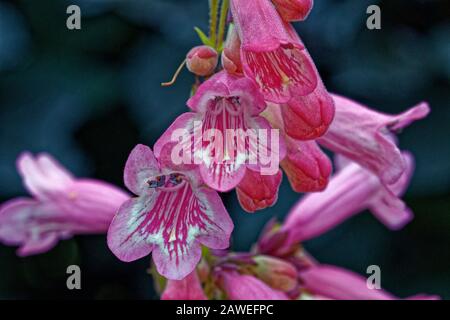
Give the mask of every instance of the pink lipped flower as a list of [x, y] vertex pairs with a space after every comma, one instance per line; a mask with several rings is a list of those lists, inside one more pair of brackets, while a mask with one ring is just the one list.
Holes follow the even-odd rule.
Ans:
[[295, 96], [302, 96], [310, 93], [317, 87], [317, 76], [309, 58], [305, 53], [305, 48], [300, 42], [293, 38], [272, 3], [268, 0], [231, 0], [231, 9], [235, 25], [241, 41], [241, 57], [245, 75], [257, 82], [266, 100], [276, 103], [285, 103]]
[[336, 95], [332, 95], [335, 104], [336, 112], [335, 118], [326, 134], [318, 140], [321, 145], [330, 150], [336, 153], [341, 154], [371, 171], [380, 177], [381, 181], [388, 185], [396, 182], [402, 175], [405, 169], [406, 164], [396, 143], [394, 134], [400, 131], [415, 121], [425, 118], [429, 114], [430, 109], [427, 103], [421, 103], [401, 114], [397, 115], [391, 115], [380, 113], [347, 98]]
[[108, 232], [108, 244], [113, 253], [121, 260], [127, 262], [139, 259], [151, 253], [158, 272], [166, 278], [174, 280], [181, 280], [193, 271], [201, 257], [201, 245], [214, 249], [224, 249], [228, 247], [233, 224], [218, 194], [204, 184], [196, 169], [191, 166], [173, 164], [170, 153], [171, 146], [169, 144], [155, 155], [149, 147], [142, 145], [137, 145], [130, 154], [125, 167], [124, 176], [124, 181], [129, 190], [138, 196], [124, 203], [112, 222]]
[[278, 170], [279, 162], [284, 158], [285, 148], [283, 139], [279, 138], [278, 130], [272, 128], [268, 121], [259, 115], [266, 107], [265, 102], [256, 85], [249, 79], [232, 75], [223, 71], [212, 77], [201, 85], [194, 96], [189, 99], [187, 103], [193, 112], [184, 113], [176, 119], [155, 145], [155, 152], [159, 152], [166, 144], [172, 144], [176, 139], [180, 148], [174, 151], [175, 155], [179, 156], [181, 162], [198, 164], [202, 178], [208, 186], [218, 191], [224, 192], [235, 188], [243, 179], [247, 170], [260, 171], [266, 169], [266, 175], [276, 175]]
[[51, 249], [61, 240], [70, 238], [76, 234], [101, 234], [106, 233], [112, 219], [120, 206], [129, 199], [129, 195], [113, 185], [102, 181], [90, 179], [77, 179], [48, 154], [40, 154], [36, 156], [26, 152], [19, 156], [17, 163], [17, 168], [25, 186], [33, 198], [17, 198], [4, 203], [0, 208], [0, 241], [7, 245], [20, 246], [17, 252], [19, 256], [26, 256], [43, 253]]

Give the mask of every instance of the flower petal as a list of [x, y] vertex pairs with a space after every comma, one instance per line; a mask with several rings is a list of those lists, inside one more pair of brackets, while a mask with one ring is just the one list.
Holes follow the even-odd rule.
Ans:
[[317, 85], [317, 78], [312, 64], [304, 52], [304, 46], [292, 37], [271, 2], [267, 0], [256, 0], [252, 1], [242, 0], [232, 0], [231, 9], [236, 27], [242, 43], [241, 54], [245, 75], [255, 81], [259, 86], [266, 100], [277, 103], [285, 103], [292, 97], [298, 95], [305, 95], [311, 93]]
[[326, 188], [332, 169], [331, 162], [314, 141], [301, 141], [290, 139], [286, 139], [287, 143], [287, 157], [281, 162], [281, 166], [287, 175], [293, 190], [297, 192], [309, 192], [320, 191]]
[[259, 279], [249, 275], [241, 275], [236, 272], [222, 272], [221, 277], [223, 288], [227, 294], [227, 295], [230, 300], [288, 300], [287, 296], [282, 292], [271, 288]]
[[209, 107], [209, 103], [218, 97], [225, 98], [239, 98], [239, 103], [246, 109], [245, 112], [250, 115], [255, 116], [262, 112], [266, 106], [263, 95], [259, 91], [259, 89], [253, 81], [247, 78], [233, 75], [223, 71], [221, 71], [213, 76], [202, 84], [198, 89], [195, 95], [188, 100], [187, 105], [194, 111], [202, 113], [206, 113]]
[[329, 185], [323, 192], [305, 195], [289, 213], [281, 230], [288, 232], [289, 236], [285, 244], [287, 246], [316, 237], [335, 227], [343, 221], [369, 208], [378, 219], [392, 229], [399, 229], [411, 220], [412, 214], [399, 197], [405, 190], [413, 171], [413, 162], [410, 155], [405, 154], [405, 160], [407, 164], [407, 170], [397, 184], [388, 188], [382, 183], [377, 176], [355, 163], [351, 162], [331, 178]]
[[0, 241], [7, 245], [15, 246], [19, 245], [20, 247], [17, 252], [19, 256], [25, 256], [43, 253], [54, 247], [60, 238], [67, 238], [71, 235], [69, 230], [64, 230], [59, 227], [64, 223], [61, 216], [53, 207], [44, 205], [34, 199], [20, 198], [8, 201], [0, 207]]
[[178, 140], [183, 137], [188, 137], [192, 136], [194, 128], [194, 121], [201, 121], [201, 118], [195, 113], [191, 112], [187, 112], [180, 115], [161, 136], [154, 145], [153, 149], [155, 157], [160, 160], [162, 150], [167, 144], [180, 143], [185, 143], [189, 145], [189, 149], [186, 148], [186, 150], [190, 150], [191, 139], [183, 139], [182, 141]]
[[147, 189], [147, 181], [149, 177], [153, 177], [159, 174], [160, 170], [158, 162], [150, 148], [142, 144], [138, 144], [131, 152], [126, 163], [124, 174], [124, 182], [128, 189], [135, 194], [139, 195]]
[[281, 106], [286, 133], [292, 138], [300, 140], [310, 140], [315, 139], [325, 134], [333, 120], [334, 116], [334, 102], [329, 94], [320, 80], [315, 90], [311, 94], [304, 96], [297, 96], [293, 98], [285, 105]]
[[413, 213], [399, 197], [403, 195], [409, 185], [412, 176], [414, 171], [414, 159], [410, 153], [402, 152], [406, 165], [406, 170], [397, 182], [387, 188], [382, 188], [376, 197], [373, 198], [369, 205], [370, 211], [384, 224], [389, 228], [393, 230], [398, 230], [402, 228], [413, 219]]
[[405, 164], [400, 151], [393, 140], [390, 132], [395, 132], [414, 121], [425, 117], [429, 111], [427, 104], [421, 104], [398, 116], [393, 116], [379, 113], [346, 98], [335, 95], [332, 95], [335, 102], [336, 110], [336, 114], [335, 119], [326, 134], [319, 139], [320, 144], [334, 152], [341, 154], [358, 163], [362, 166], [370, 170], [380, 177], [384, 184], [389, 185], [395, 183], [401, 176], [405, 169]]
[[208, 300], [204, 293], [199, 279], [196, 271], [195, 270], [187, 276], [181, 280], [168, 280], [166, 287], [161, 297], [162, 300]]
[[203, 179], [206, 184], [215, 190], [222, 192], [226, 192], [229, 191], [237, 186], [243, 178], [246, 172], [246, 168], [244, 164], [238, 165], [232, 162], [228, 163], [217, 163], [213, 162], [208, 166], [203, 163], [200, 166], [200, 172]]
[[[108, 245], [112, 252], [122, 261], [128, 262], [136, 260], [146, 256], [153, 250], [154, 246], [151, 242], [147, 241], [143, 221], [146, 215], [146, 210], [149, 205], [144, 202], [141, 198], [133, 198], [123, 204], [114, 218], [109, 228], [107, 238]], [[141, 231], [137, 229], [141, 227]]]
[[63, 192], [73, 181], [73, 176], [53, 158], [49, 155], [45, 154], [40, 154], [35, 157], [30, 152], [24, 152], [17, 158], [17, 167], [18, 171], [22, 177], [24, 183], [29, 192], [40, 199], [47, 199], [57, 197], [59, 193]]
[[277, 202], [278, 196], [278, 192], [282, 179], [282, 173], [279, 169], [276, 175], [262, 175], [259, 173], [248, 169], [245, 176], [236, 189], [238, 199], [243, 209], [250, 213], [273, 206]]
[[396, 299], [392, 294], [380, 289], [369, 289], [366, 279], [359, 275], [350, 271], [333, 266], [322, 265], [318, 265], [309, 268], [304, 271], [300, 272], [300, 277], [304, 283], [304, 287], [313, 294], [325, 297], [330, 299], [343, 300], [391, 300]]
[[90, 233], [106, 233], [112, 220], [119, 209], [126, 201], [130, 199], [129, 195], [120, 189], [108, 183], [102, 181], [89, 179], [79, 179], [74, 183], [65, 196], [61, 196], [55, 203], [60, 210], [65, 214], [67, 219], [73, 219], [77, 221], [80, 226]]
[[214, 249], [222, 249], [228, 246], [229, 237], [232, 229], [232, 223], [218, 195], [209, 189], [195, 189], [195, 193], [188, 181], [184, 181], [175, 187], [158, 190], [152, 193], [129, 201], [122, 206], [112, 223], [108, 235], [108, 245], [118, 258], [124, 261], [130, 261], [138, 259], [148, 254], [153, 250], [153, 259], [159, 273], [170, 279], [179, 280], [191, 273], [201, 256], [200, 242]]

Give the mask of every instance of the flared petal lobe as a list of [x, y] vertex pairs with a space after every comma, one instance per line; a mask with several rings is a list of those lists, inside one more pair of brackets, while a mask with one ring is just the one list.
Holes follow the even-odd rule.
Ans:
[[43, 253], [51, 249], [56, 245], [60, 238], [70, 237], [72, 233], [68, 230], [60, 229], [55, 229], [55, 224], [50, 220], [57, 215], [54, 208], [50, 206], [44, 206], [38, 201], [32, 199], [22, 198], [11, 200], [3, 204], [0, 208], [0, 241], [6, 245], [15, 246], [20, 246], [16, 253], [20, 256], [28, 256]]
[[16, 163], [17, 169], [22, 178], [24, 184], [28, 191], [35, 197], [42, 200], [57, 198], [60, 194], [65, 192], [66, 188], [74, 181], [72, 175], [53, 158], [47, 154], [40, 154], [35, 157], [30, 152], [23, 152], [18, 158]]
[[384, 184], [389, 185], [394, 183], [400, 178], [404, 171], [406, 166], [400, 151], [391, 135], [415, 121], [426, 117], [430, 109], [426, 103], [422, 103], [414, 107], [402, 114], [395, 116], [379, 113], [346, 98], [335, 95], [332, 95], [335, 103], [336, 111], [335, 118], [328, 131], [324, 136], [319, 139], [319, 143], [325, 147], [336, 153], [341, 154], [378, 175]]

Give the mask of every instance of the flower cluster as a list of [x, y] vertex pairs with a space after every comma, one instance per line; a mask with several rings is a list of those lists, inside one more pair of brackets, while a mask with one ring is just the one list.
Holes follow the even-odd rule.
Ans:
[[[322, 234], [353, 215], [368, 209], [390, 229], [399, 229], [411, 220], [413, 215], [401, 198], [407, 187], [414, 170], [413, 156], [397, 146], [395, 134], [413, 122], [425, 117], [429, 111], [428, 104], [422, 103], [398, 115], [382, 114], [349, 99], [328, 92], [311, 57], [290, 22], [305, 20], [313, 6], [313, 0], [223, 0], [218, 31], [207, 36], [198, 30], [204, 44], [193, 48], [186, 56], [186, 67], [198, 77], [188, 104], [189, 111], [180, 115], [151, 148], [140, 144], [131, 151], [124, 170], [124, 184], [134, 197], [102, 181], [77, 180], [48, 155], [33, 156], [27, 153], [19, 156], [18, 169], [33, 198], [15, 199], [0, 207], [0, 240], [7, 245], [20, 245], [19, 255], [37, 254], [50, 249], [58, 240], [85, 233], [107, 233], [108, 248], [123, 262], [133, 261], [151, 254], [156, 271], [155, 276], [167, 279], [161, 293], [164, 299], [395, 299], [393, 295], [381, 290], [370, 290], [362, 277], [340, 268], [319, 264], [303, 249], [300, 243]], [[228, 250], [233, 223], [218, 193], [235, 190], [241, 206], [247, 213], [261, 210], [276, 204], [284, 172], [293, 190], [300, 193], [307, 193], [290, 212], [282, 224], [270, 223], [251, 252], [238, 254]], [[321, 146], [335, 153], [335, 174], [331, 162]], [[216, 0], [211, 21], [217, 23], [218, 5]], [[229, 31], [223, 40], [226, 25]]]

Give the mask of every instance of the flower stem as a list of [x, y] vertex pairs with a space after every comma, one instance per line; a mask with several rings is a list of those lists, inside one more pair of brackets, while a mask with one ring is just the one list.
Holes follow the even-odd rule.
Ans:
[[223, 0], [222, 3], [220, 14], [219, 27], [218, 36], [218, 40], [216, 48], [219, 53], [222, 50], [224, 39], [225, 32], [228, 14], [229, 6], [229, 0]]
[[216, 46], [217, 40], [217, 20], [218, 16], [219, 4], [220, 0], [209, 0], [210, 14], [210, 28], [209, 35], [211, 42], [215, 46]]

